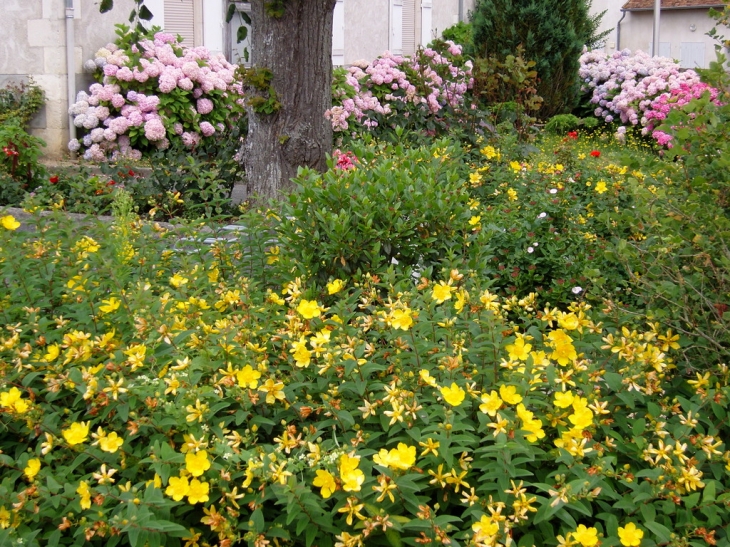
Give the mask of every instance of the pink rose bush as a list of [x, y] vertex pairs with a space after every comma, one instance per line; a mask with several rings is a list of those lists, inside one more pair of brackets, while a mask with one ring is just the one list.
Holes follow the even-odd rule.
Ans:
[[[661, 145], [667, 145], [671, 137], [655, 129], [666, 117], [669, 111], [683, 106], [707, 92], [715, 102], [717, 98], [717, 90], [700, 81], [699, 75], [693, 70], [681, 70], [679, 64], [666, 57], [653, 57], [640, 50], [632, 54], [628, 49], [610, 54], [599, 51], [587, 51], [580, 58], [580, 76], [582, 83], [582, 90], [591, 105], [595, 106], [593, 114], [608, 123], [617, 122], [623, 127], [630, 126], [638, 127], [643, 135], [650, 135]], [[624, 129], [619, 135], [626, 134]]]
[[333, 107], [326, 112], [335, 132], [351, 132], [370, 131], [385, 123], [401, 123], [405, 117], [412, 123], [436, 117], [446, 108], [459, 109], [463, 106], [466, 93], [473, 83], [472, 74], [472, 64], [462, 56], [461, 46], [447, 40], [438, 50], [430, 48], [422, 49], [413, 57], [397, 55], [387, 51], [371, 62], [361, 61], [335, 72], [335, 90], [333, 94]]
[[146, 150], [165, 149], [176, 141], [192, 148], [205, 139], [225, 131], [240, 118], [244, 111], [242, 87], [235, 79], [236, 65], [227, 62], [222, 55], [213, 55], [204, 47], [185, 48], [172, 34], [152, 31], [137, 44], [129, 44], [129, 28], [118, 24], [120, 38], [97, 51], [94, 59], [84, 65], [94, 69], [97, 82], [77, 95], [77, 100], [69, 109], [74, 125], [83, 131], [83, 136], [70, 142], [68, 150], [81, 152], [86, 160], [102, 161], [122, 156], [138, 160]]

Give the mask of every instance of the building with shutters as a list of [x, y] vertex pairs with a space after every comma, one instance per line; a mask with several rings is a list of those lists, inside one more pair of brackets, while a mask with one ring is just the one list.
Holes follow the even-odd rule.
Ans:
[[[705, 35], [714, 25], [714, 20], [708, 17], [709, 8], [723, 9], [723, 0], [661, 0], [661, 6], [658, 55], [675, 59], [684, 68], [705, 68], [715, 59], [714, 40]], [[592, 9], [596, 14], [605, 11], [600, 30], [612, 30], [605, 42], [605, 51], [610, 52], [623, 49], [640, 50], [652, 53], [653, 46], [654, 0], [593, 0]]]
[[[91, 76], [83, 73], [83, 62], [93, 56], [96, 50], [114, 38], [114, 24], [126, 22], [136, 0], [114, 0], [115, 10], [103, 15], [98, 12], [98, 0], [2, 0], [5, 22], [0, 27], [0, 85], [32, 76], [47, 92], [47, 105], [32, 122], [33, 133], [47, 142], [46, 154], [51, 157], [62, 157], [69, 139], [68, 92], [88, 88]], [[371, 60], [386, 50], [405, 55], [410, 54], [459, 20], [466, 20], [476, 0], [335, 0], [332, 59], [334, 65], [347, 65], [359, 60]], [[213, 52], [223, 53], [234, 62], [243, 61], [248, 42], [236, 44], [236, 30], [244, 20], [242, 14], [249, 9], [248, 2], [236, 2], [237, 12], [229, 24], [224, 23], [228, 0], [144, 0], [154, 16], [152, 23], [184, 37], [185, 43], [195, 46], [203, 45]], [[705, 34], [714, 24], [707, 15], [709, 6], [722, 6], [722, 1], [702, 0], [662, 0], [660, 53], [677, 59], [686, 67], [707, 66], [714, 57], [714, 42]], [[612, 30], [604, 45], [607, 52], [624, 48], [652, 51], [653, 0], [592, 0], [594, 14], [606, 10], [602, 26]], [[67, 64], [73, 64], [70, 78]], [[65, 9], [68, 1], [72, 10]]]

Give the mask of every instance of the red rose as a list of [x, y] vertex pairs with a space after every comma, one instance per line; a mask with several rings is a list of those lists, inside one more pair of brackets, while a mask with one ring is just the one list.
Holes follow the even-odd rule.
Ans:
[[597, 150], [594, 150], [590, 152], [590, 156], [598, 158], [601, 154], [601, 152]]
[[50, 176], [49, 180], [51, 184], [57, 184], [59, 181], [59, 177], [55, 175], [51, 177]]

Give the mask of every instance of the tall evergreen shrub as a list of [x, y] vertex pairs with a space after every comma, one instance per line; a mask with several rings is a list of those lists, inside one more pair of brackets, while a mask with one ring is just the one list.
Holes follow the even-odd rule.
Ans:
[[473, 35], [472, 56], [484, 58], [494, 55], [501, 59], [514, 52], [521, 43], [525, 49], [524, 58], [535, 61], [539, 79], [537, 93], [545, 100], [538, 116], [545, 119], [556, 114], [568, 112], [577, 104], [579, 90], [578, 71], [579, 66], [578, 59], [584, 46], [591, 47], [600, 42], [608, 32], [596, 34], [603, 13], [595, 16], [590, 15], [591, 0], [478, 0], [471, 16]]

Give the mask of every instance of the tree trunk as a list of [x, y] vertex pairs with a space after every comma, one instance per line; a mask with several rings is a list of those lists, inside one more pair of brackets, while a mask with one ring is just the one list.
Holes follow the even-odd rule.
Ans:
[[[243, 147], [243, 158], [248, 184], [248, 194], [259, 198], [278, 197], [292, 186], [291, 181], [299, 166], [307, 166], [320, 170], [326, 169], [326, 154], [332, 151], [332, 125], [323, 115], [331, 107], [332, 45], [333, 12], [336, 0], [251, 0], [252, 64], [255, 69], [269, 69], [273, 75], [270, 83], [281, 106], [271, 114], [261, 112], [262, 108], [254, 103], [248, 105], [249, 131]], [[269, 100], [268, 90], [247, 85], [245, 91]], [[266, 6], [277, 5], [282, 6], [282, 12], [273, 16]]]

